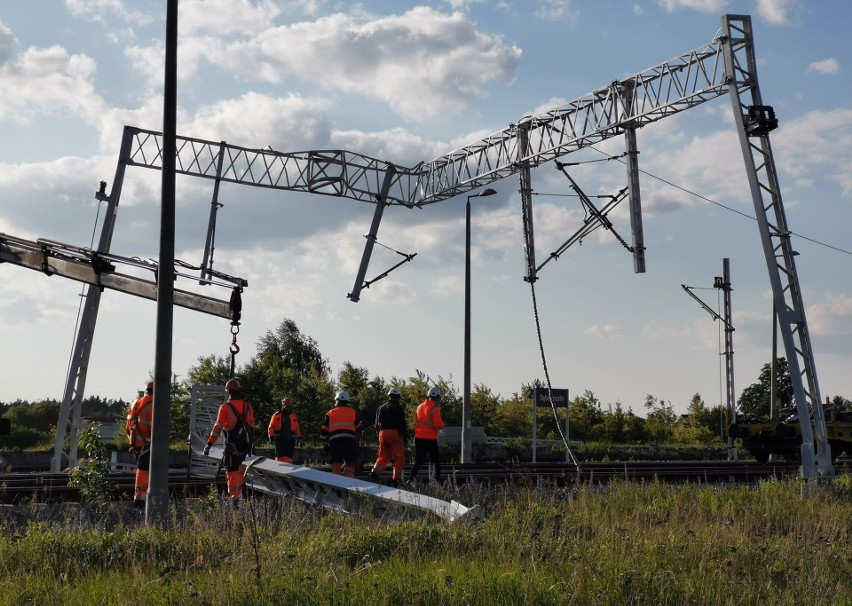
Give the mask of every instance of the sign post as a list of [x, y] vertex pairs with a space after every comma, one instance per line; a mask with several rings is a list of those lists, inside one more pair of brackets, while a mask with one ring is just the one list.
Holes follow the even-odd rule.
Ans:
[[[565, 438], [567, 443], [569, 439], [569, 393], [568, 389], [560, 389], [534, 388], [533, 393], [532, 436], [532, 463], [537, 462], [537, 407], [551, 407], [551, 400], [554, 407], [566, 409], [565, 428]], [[566, 462], [570, 462], [570, 456], [568, 447], [566, 445]]]

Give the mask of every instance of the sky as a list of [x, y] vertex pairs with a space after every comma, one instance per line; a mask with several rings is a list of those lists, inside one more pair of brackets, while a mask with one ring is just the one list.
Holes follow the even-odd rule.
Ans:
[[[846, 0], [488, 0], [334, 2], [320, 0], [180, 0], [177, 133], [184, 136], [281, 151], [344, 149], [409, 167], [434, 158], [713, 40], [725, 13], [752, 15], [762, 99], [775, 108], [780, 124], [771, 139], [797, 263], [821, 393], [852, 398], [852, 246], [846, 236], [852, 218], [852, 49], [847, 41], [852, 5]], [[534, 287], [544, 349], [539, 347], [530, 285], [525, 280], [518, 176], [491, 183], [497, 195], [472, 199], [471, 381], [507, 398], [543, 374], [542, 349], [553, 388], [568, 388], [572, 397], [591, 390], [604, 406], [619, 404], [642, 415], [647, 394], [683, 413], [696, 392], [710, 407], [724, 402], [723, 334], [719, 323], [681, 289], [684, 283], [713, 309], [721, 311], [720, 291], [712, 287], [727, 257], [731, 266], [735, 394], [754, 382], [772, 354], [772, 306], [768, 275], [727, 96], [644, 127], [637, 133], [647, 272], [634, 274], [632, 257], [609, 231], [598, 230], [543, 268]], [[387, 208], [366, 279], [372, 279], [402, 259], [394, 251], [418, 256], [362, 292], [359, 303], [349, 301], [375, 206], [349, 199], [224, 184], [221, 189], [214, 268], [246, 279], [237, 364], [248, 362], [260, 337], [289, 317], [318, 346], [336, 374], [347, 361], [389, 381], [422, 372], [463, 387], [465, 194], [421, 209]], [[165, 0], [40, 0], [0, 5], [0, 232], [25, 239], [45, 238], [88, 248], [97, 241], [103, 209], [93, 195], [101, 181], [113, 182], [123, 125], [162, 130]], [[76, 281], [0, 264], [5, 296], [0, 297], [0, 400], [62, 398], [84, 288]], [[92, 345], [85, 394], [131, 399], [154, 368], [156, 305], [151, 301], [105, 290]], [[126, 173], [111, 250], [117, 255], [156, 259], [159, 246], [160, 174], [132, 166]], [[565, 176], [548, 163], [532, 171], [536, 256], [539, 263], [577, 230], [585, 215]], [[172, 370], [181, 378], [203, 355], [229, 356], [229, 321], [179, 308], [174, 315]], [[209, 180], [177, 177], [175, 257], [196, 266], [201, 263], [213, 186]], [[580, 163], [569, 173], [588, 195], [612, 195], [627, 184], [625, 167], [616, 161], [587, 162], [624, 151], [621, 138], [563, 158]], [[626, 202], [610, 214], [616, 233], [631, 238]]]

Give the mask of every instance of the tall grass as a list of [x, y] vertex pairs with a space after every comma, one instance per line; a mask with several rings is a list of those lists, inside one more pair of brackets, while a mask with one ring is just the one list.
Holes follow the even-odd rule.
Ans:
[[433, 489], [434, 496], [483, 506], [485, 517], [475, 523], [444, 524], [390, 511], [377, 515], [349, 515], [327, 512], [290, 499], [257, 498], [237, 511], [213, 495], [199, 502], [175, 504], [169, 531], [147, 528], [118, 510], [94, 521], [68, 513], [37, 521], [4, 523], [0, 547], [0, 604], [196, 604], [200, 605], [263, 604], [584, 604], [786, 604], [852, 606], [852, 478], [845, 476], [802, 500], [798, 481], [766, 481], [754, 487], [615, 482], [605, 487], [556, 488], [547, 486]]

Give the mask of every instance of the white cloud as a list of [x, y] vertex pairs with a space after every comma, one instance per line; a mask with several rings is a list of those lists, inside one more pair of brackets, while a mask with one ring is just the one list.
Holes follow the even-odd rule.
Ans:
[[572, 0], [539, 0], [538, 8], [533, 13], [535, 16], [543, 19], [553, 21], [565, 19], [572, 20], [576, 18], [579, 12], [575, 10], [571, 10], [571, 6]]
[[594, 325], [584, 331], [585, 334], [598, 338], [610, 341], [616, 340], [620, 338], [622, 329], [619, 327], [608, 323], [603, 325]]
[[834, 58], [828, 58], [823, 60], [813, 62], [809, 64], [807, 71], [813, 71], [824, 74], [834, 74], [839, 72], [840, 70], [839, 62]]
[[512, 81], [520, 59], [521, 49], [503, 43], [500, 38], [481, 33], [461, 13], [443, 14], [431, 8], [420, 6], [403, 13], [369, 20], [362, 16], [338, 13], [314, 21], [267, 29], [248, 41], [240, 41], [217, 48], [208, 48], [209, 55], [224, 68], [242, 77], [247, 77], [245, 65], [255, 66], [250, 76], [258, 80], [275, 83], [282, 82], [289, 76], [295, 76], [326, 90], [354, 93], [383, 100], [395, 111], [409, 119], [424, 120], [443, 113], [460, 110], [472, 100], [484, 95], [486, 86], [495, 80]]
[[688, 328], [677, 328], [667, 325], [663, 325], [656, 321], [651, 321], [641, 328], [640, 334], [644, 337], [652, 340], [675, 339], [680, 339], [690, 336], [693, 332]]
[[783, 122], [773, 140], [776, 162], [780, 168], [797, 179], [808, 179], [824, 174], [838, 183], [841, 187], [844, 196], [852, 194], [852, 108], [838, 108], [830, 111], [814, 111], [787, 122]]
[[72, 114], [91, 123], [96, 121], [105, 104], [96, 92], [94, 84], [96, 64], [90, 57], [82, 54], [69, 54], [67, 50], [59, 46], [52, 46], [48, 48], [29, 48], [16, 59], [0, 64], [0, 80], [2, 87], [0, 98], [0, 120], [11, 120], [21, 123], [26, 123], [38, 117], [44, 116]]
[[1, 65], [11, 58], [13, 48], [17, 45], [17, 41], [12, 32], [5, 24], [0, 21], [0, 65]]
[[202, 32], [213, 35], [219, 38], [236, 34], [250, 35], [268, 28], [284, 9], [272, 0], [263, 0], [256, 2], [249, 0], [184, 0], [180, 6], [180, 32], [182, 36], [192, 36]]
[[799, 8], [801, 4], [801, 0], [757, 0], [756, 12], [762, 18], [771, 24], [776, 25], [789, 25], [791, 21], [790, 16], [790, 12]]
[[823, 302], [810, 306], [807, 311], [809, 329], [816, 335], [820, 335], [847, 338], [852, 334], [852, 297], [845, 295], [828, 295]]
[[250, 91], [237, 99], [227, 99], [201, 108], [190, 121], [181, 127], [185, 135], [210, 140], [225, 140], [232, 144], [250, 147], [264, 147], [268, 145], [278, 151], [292, 151], [328, 148], [330, 138], [330, 124], [326, 114], [328, 102], [318, 99], [304, 98], [294, 95], [282, 98], [277, 98]]
[[672, 12], [679, 9], [690, 9], [708, 13], [717, 13], [723, 10], [728, 5], [728, 0], [658, 0], [658, 4], [668, 12]]
[[86, 17], [98, 23], [105, 24], [108, 16], [113, 15], [127, 22], [131, 22], [137, 25], [143, 25], [152, 22], [152, 18], [139, 11], [129, 8], [123, 0], [65, 0], [65, 3], [72, 15]]

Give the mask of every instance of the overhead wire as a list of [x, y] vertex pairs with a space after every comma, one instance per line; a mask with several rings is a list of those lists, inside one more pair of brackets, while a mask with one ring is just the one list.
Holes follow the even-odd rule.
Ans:
[[[757, 222], [756, 216], [743, 212], [707, 197], [685, 187], [676, 184], [662, 177], [640, 168], [639, 172], [674, 188], [714, 205]], [[790, 234], [826, 248], [852, 256], [852, 251], [847, 250], [803, 235], [790, 230]], [[611, 157], [593, 146], [588, 146], [594, 151], [608, 157], [596, 161], [602, 161], [614, 159], [623, 164], [627, 164], [618, 157]]]

